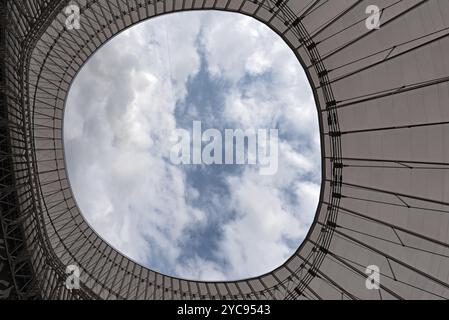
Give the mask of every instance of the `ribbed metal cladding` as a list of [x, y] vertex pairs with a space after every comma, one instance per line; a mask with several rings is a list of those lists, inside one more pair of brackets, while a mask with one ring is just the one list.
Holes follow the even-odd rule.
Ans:
[[[81, 30], [66, 30], [64, 9], [68, 1], [23, 0], [6, 2], [8, 12], [5, 47], [7, 54], [3, 79], [6, 83], [6, 116], [2, 116], [2, 134], [9, 142], [2, 145], [2, 169], [15, 173], [3, 185], [1, 218], [11, 274], [17, 279], [27, 276], [27, 283], [14, 282], [17, 298], [39, 297], [50, 299], [449, 299], [449, 2], [445, 0], [343, 0], [339, 1], [309, 0], [246, 1], [240, 0], [78, 0], [81, 11]], [[77, 206], [68, 181], [64, 158], [62, 130], [65, 100], [72, 81], [89, 57], [103, 44], [121, 31], [141, 21], [166, 13], [210, 9], [237, 12], [251, 16], [266, 24], [287, 42], [304, 67], [314, 90], [321, 130], [323, 179], [320, 200], [314, 223], [307, 237], [292, 257], [279, 268], [259, 277], [233, 282], [204, 282], [183, 280], [154, 272], [132, 261], [102, 240], [86, 222]], [[81, 268], [81, 290], [71, 291], [65, 288], [65, 266], [73, 264]], [[369, 30], [365, 24], [367, 6], [375, 4], [382, 9], [380, 29]], [[365, 269], [376, 264], [381, 272], [379, 290], [367, 290]], [[9, 238], [9, 230], [17, 232]]]

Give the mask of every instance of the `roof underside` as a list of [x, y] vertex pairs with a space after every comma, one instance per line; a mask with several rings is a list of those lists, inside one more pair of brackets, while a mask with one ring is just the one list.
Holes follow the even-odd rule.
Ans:
[[[214, 298], [289, 299], [429, 299], [449, 298], [449, 51], [449, 0], [377, 0], [376, 4], [382, 11], [380, 29], [368, 30], [366, 9], [373, 1], [357, 0], [326, 1], [322, 0], [249, 1], [237, 0], [77, 0], [81, 9], [82, 29], [66, 30], [64, 8], [69, 1], [26, 0], [7, 2], [10, 15], [6, 41], [9, 54], [6, 65], [9, 88], [8, 109], [11, 126], [9, 137], [11, 145], [8, 153], [14, 164], [17, 200], [33, 273], [33, 282], [43, 298], [206, 299]], [[124, 29], [154, 16], [191, 9], [215, 9], [247, 14], [268, 25], [287, 42], [303, 65], [314, 90], [321, 127], [324, 172], [320, 203], [312, 229], [297, 252], [281, 267], [259, 278], [223, 283], [189, 281], [162, 275], [137, 264], [112, 248], [97, 235], [84, 220], [71, 191], [64, 160], [62, 129], [65, 100], [72, 80], [89, 57], [103, 44]], [[82, 287], [78, 292], [68, 292], [64, 286], [65, 266], [74, 264], [80, 266]], [[380, 274], [380, 290], [367, 290], [365, 269], [371, 265], [379, 266]], [[17, 259], [11, 252], [10, 259]]]

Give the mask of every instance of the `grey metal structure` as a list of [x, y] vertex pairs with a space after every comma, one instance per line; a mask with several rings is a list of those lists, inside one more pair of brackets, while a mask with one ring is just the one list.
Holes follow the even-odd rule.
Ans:
[[[67, 30], [64, 9], [70, 2], [65, 0], [0, 0], [0, 210], [0, 298], [27, 299], [449, 299], [449, 0], [114, 0], [76, 0], [81, 10], [81, 29]], [[323, 158], [323, 179], [320, 200], [314, 223], [307, 237], [292, 257], [279, 268], [259, 277], [232, 282], [200, 282], [175, 278], [155, 272], [137, 264], [112, 248], [89, 227], [77, 206], [68, 181], [64, 158], [62, 131], [65, 101], [71, 82], [88, 58], [103, 44], [122, 30], [146, 19], [170, 12], [211, 9], [237, 12], [251, 16], [268, 25], [286, 41], [303, 65], [314, 91], [320, 121]], [[81, 270], [81, 286], [79, 290], [68, 290], [65, 285], [66, 265], [78, 265]], [[366, 7], [373, 4], [382, 9], [380, 30], [366, 28]], [[379, 290], [367, 290], [365, 269], [370, 265], [377, 265], [381, 272]]]

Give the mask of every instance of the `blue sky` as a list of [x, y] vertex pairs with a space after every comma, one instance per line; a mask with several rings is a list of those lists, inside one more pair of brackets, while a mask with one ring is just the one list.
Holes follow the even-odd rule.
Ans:
[[[290, 49], [279, 37], [261, 23], [241, 15], [219, 12], [190, 12], [164, 16], [147, 21], [122, 33], [97, 52], [76, 78], [68, 98], [65, 117], [65, 145], [69, 175], [76, 199], [86, 219], [102, 237], [126, 255], [140, 263], [161, 272], [185, 278], [207, 280], [230, 280], [260, 275], [282, 264], [297, 248], [306, 234], [314, 216], [319, 197], [321, 173], [318, 121], [312, 93], [303, 70]], [[256, 166], [177, 166], [169, 162], [171, 144], [168, 139], [176, 128], [192, 129], [192, 121], [202, 121], [203, 128], [230, 129], [279, 129], [279, 171], [273, 176], [260, 176]]]

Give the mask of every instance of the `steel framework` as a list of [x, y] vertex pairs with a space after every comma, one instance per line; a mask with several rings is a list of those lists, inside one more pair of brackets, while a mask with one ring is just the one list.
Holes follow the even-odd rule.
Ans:
[[[70, 2], [66, 0], [0, 0], [0, 223], [0, 298], [25, 299], [407, 299], [449, 299], [449, 138], [449, 2], [445, 0], [344, 0], [79, 0], [75, 2], [81, 9], [81, 29], [67, 30], [64, 9]], [[68, 181], [64, 158], [62, 131], [65, 101], [71, 82], [87, 60], [99, 47], [121, 31], [141, 21], [163, 14], [188, 10], [223, 10], [248, 15], [264, 23], [285, 40], [303, 65], [314, 91], [321, 131], [323, 180], [319, 205], [313, 225], [306, 238], [293, 256], [279, 268], [259, 277], [230, 282], [202, 282], [175, 278], [155, 272], [137, 264], [115, 250], [97, 235], [85, 221], [77, 206]], [[81, 271], [81, 286], [79, 290], [70, 290], [65, 287], [66, 265], [78, 265]], [[372, 30], [366, 27], [366, 7], [372, 3], [381, 8], [381, 28]], [[380, 289], [367, 290], [365, 269], [371, 265], [379, 266], [381, 276]]]

